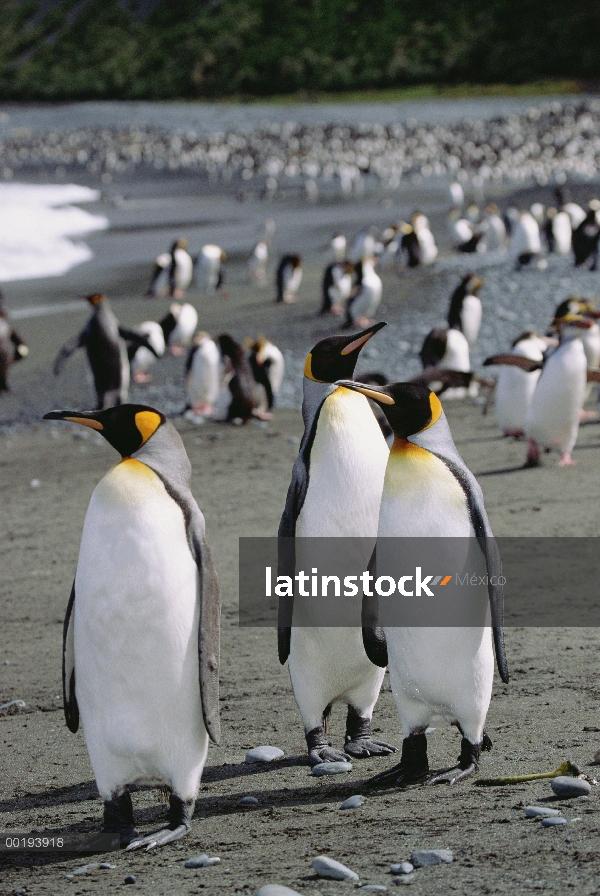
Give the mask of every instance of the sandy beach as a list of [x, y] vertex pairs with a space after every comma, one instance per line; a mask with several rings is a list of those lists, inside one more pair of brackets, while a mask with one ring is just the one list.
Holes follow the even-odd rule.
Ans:
[[[558, 803], [546, 781], [495, 788], [477, 788], [472, 779], [456, 786], [366, 793], [365, 780], [397, 759], [357, 760], [348, 776], [312, 778], [287, 670], [278, 663], [274, 630], [239, 628], [237, 612], [238, 537], [275, 534], [303, 427], [298, 407], [302, 358], [316, 341], [337, 330], [334, 322], [316, 317], [331, 233], [339, 229], [349, 234], [405, 216], [418, 204], [430, 218], [441, 249], [440, 262], [424, 271], [385, 274], [381, 318], [389, 321], [388, 335], [361, 360], [362, 371], [378, 369], [400, 379], [418, 371], [418, 340], [443, 318], [448, 298], [461, 272], [488, 264], [489, 292], [482, 291], [484, 323], [477, 363], [528, 326], [546, 327], [556, 304], [571, 293], [598, 295], [598, 273], [574, 272], [569, 260], [552, 261], [545, 284], [530, 271], [516, 276], [508, 263], [452, 257], [445, 232], [446, 188], [439, 182], [405, 185], [391, 207], [376, 196], [324, 204], [262, 202], [255, 196], [203, 194], [193, 176], [117, 179], [88, 210], [109, 218], [109, 228], [85, 237], [94, 257], [61, 277], [8, 283], [2, 286], [16, 325], [30, 348], [30, 358], [11, 369], [12, 393], [0, 399], [0, 490], [2, 497], [3, 630], [0, 640], [0, 703], [21, 698], [27, 707], [1, 712], [0, 829], [85, 834], [98, 830], [102, 812], [82, 734], [70, 735], [63, 722], [60, 674], [62, 623], [75, 568], [84, 513], [94, 486], [118, 456], [99, 435], [73, 426], [41, 423], [42, 414], [54, 407], [91, 408], [93, 400], [84, 357], [73, 357], [58, 380], [48, 373], [57, 350], [86, 321], [86, 306], [45, 314], [49, 307], [97, 290], [106, 291], [121, 322], [127, 326], [164, 315], [168, 300], [144, 298], [154, 256], [183, 234], [194, 249], [210, 240], [228, 251], [226, 297], [189, 294], [200, 314], [199, 326], [214, 335], [228, 330], [238, 339], [264, 331], [283, 349], [288, 365], [287, 383], [275, 419], [267, 424], [193, 426], [176, 415], [184, 405], [182, 360], [170, 357], [154, 367], [154, 383], [133, 389], [132, 399], [164, 409], [176, 422], [193, 466], [193, 492], [204, 514], [223, 596], [221, 689], [222, 745], [211, 746], [190, 836], [180, 843], [154, 852], [100, 856], [116, 867], [65, 878], [90, 858], [0, 854], [0, 893], [106, 893], [134, 873], [139, 893], [252, 893], [264, 883], [279, 883], [315, 896], [348, 892], [354, 884], [316, 879], [309, 861], [326, 854], [356, 870], [362, 883], [392, 886], [389, 866], [420, 848], [451, 848], [455, 862], [417, 871], [410, 884], [415, 893], [598, 893], [599, 789], [586, 798]], [[569, 758], [594, 777], [593, 755], [600, 747], [598, 629], [570, 628], [567, 606], [563, 628], [509, 628], [506, 637], [511, 680], [506, 686], [496, 679], [487, 725], [494, 749], [482, 756], [481, 775], [498, 776], [550, 771]], [[541, 469], [524, 470], [525, 445], [502, 438], [491, 412], [483, 416], [481, 403], [444, 403], [457, 447], [481, 483], [492, 527], [496, 536], [599, 536], [600, 423], [582, 425], [571, 469], [557, 469], [555, 455], [545, 457]], [[298, 249], [306, 259], [297, 305], [274, 305], [272, 265], [266, 289], [247, 284], [245, 264], [250, 250], [268, 216], [276, 220], [275, 254]], [[374, 733], [399, 747], [401, 732], [387, 677], [374, 716]], [[431, 767], [442, 768], [459, 753], [459, 737], [453, 728], [439, 728], [429, 737]], [[163, 811], [157, 791], [142, 790], [133, 795], [140, 829], [151, 832], [161, 821]], [[526, 805], [560, 806], [569, 824], [547, 829], [523, 814]], [[281, 747], [286, 759], [266, 766], [244, 765], [245, 751], [261, 743]], [[550, 201], [549, 186], [514, 191], [515, 202]], [[184, 860], [203, 852], [222, 859], [217, 867], [185, 870]], [[343, 740], [343, 712], [334, 712], [330, 732], [337, 745]], [[355, 811], [339, 811], [345, 797], [365, 793], [365, 804]], [[582, 201], [595, 191], [583, 183], [571, 192]], [[250, 809], [238, 803], [247, 794], [259, 799]]]

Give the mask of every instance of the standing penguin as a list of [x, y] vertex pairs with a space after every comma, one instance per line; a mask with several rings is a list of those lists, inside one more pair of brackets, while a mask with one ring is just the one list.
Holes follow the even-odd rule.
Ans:
[[[63, 656], [64, 711], [68, 728], [77, 732], [80, 719], [100, 796], [104, 801], [104, 832], [119, 833], [122, 847], [151, 849], [179, 839], [189, 832], [199, 782], [206, 760], [209, 738], [219, 743], [218, 679], [220, 598], [218, 581], [206, 541], [204, 518], [190, 491], [191, 466], [179, 434], [163, 415], [151, 408], [140, 405], [126, 405], [98, 412], [52, 411], [44, 419], [73, 421], [100, 432], [123, 458], [107, 473], [94, 490], [85, 518], [77, 567], [64, 625]], [[135, 829], [130, 787], [143, 782], [170, 788], [168, 822], [166, 828], [142, 838]]]
[[448, 323], [450, 328], [460, 330], [471, 347], [476, 340], [481, 325], [482, 315], [482, 308], [478, 293], [482, 286], [484, 281], [473, 273], [468, 273], [462, 279], [459, 285], [452, 294], [448, 312]]
[[194, 262], [188, 251], [188, 241], [185, 239], [178, 239], [173, 245], [171, 251], [171, 261], [169, 275], [170, 290], [171, 294], [174, 298], [182, 298], [192, 282], [194, 265]]
[[175, 302], [170, 305], [169, 311], [160, 322], [166, 344], [173, 355], [181, 355], [190, 343], [198, 323], [198, 315], [196, 309], [189, 303], [179, 303]]
[[518, 219], [515, 223], [511, 233], [511, 251], [515, 264], [516, 271], [528, 266], [536, 259], [538, 267], [543, 267], [545, 260], [542, 256], [542, 249], [538, 222], [530, 212], [525, 211], [520, 213]]
[[342, 315], [345, 304], [351, 295], [353, 286], [353, 276], [356, 268], [349, 261], [335, 261], [328, 265], [324, 272], [322, 288], [322, 302], [320, 310], [321, 315], [329, 314]]
[[262, 334], [259, 334], [254, 342], [250, 343], [250, 361], [254, 377], [257, 383], [261, 384], [265, 390], [267, 401], [267, 410], [271, 411], [274, 406], [285, 375], [285, 362], [281, 350]]
[[164, 333], [160, 324], [154, 321], [145, 321], [137, 327], [137, 332], [147, 338], [153, 349], [152, 351], [144, 346], [133, 343], [128, 347], [128, 353], [133, 380], [137, 383], [145, 383], [150, 381], [151, 377], [147, 372], [148, 368], [164, 355], [165, 349]]
[[287, 254], [282, 257], [276, 271], [276, 302], [292, 303], [296, 301], [296, 294], [302, 280], [302, 260], [300, 256], [296, 254]]
[[203, 422], [204, 417], [212, 415], [214, 406], [219, 394], [221, 373], [221, 362], [219, 350], [216, 344], [207, 333], [201, 332], [194, 336], [193, 345], [188, 355], [186, 363], [186, 386], [187, 400], [190, 411], [186, 413], [187, 418], [195, 422]]
[[14, 363], [27, 357], [29, 350], [27, 346], [16, 331], [11, 325], [9, 321], [7, 312], [4, 306], [2, 294], [0, 292], [0, 393], [9, 391], [8, 378], [8, 369]]
[[220, 350], [225, 370], [225, 380], [229, 393], [225, 418], [229, 422], [240, 420], [245, 424], [254, 416], [260, 417], [264, 416], [259, 409], [260, 399], [257, 386], [248, 357], [242, 346], [237, 343], [230, 334], [225, 333], [216, 338], [216, 342]]
[[491, 697], [494, 662], [492, 631], [499, 673], [504, 682], [509, 681], [502, 626], [503, 600], [500, 559], [485, 510], [480, 486], [457, 452], [439, 399], [422, 384], [398, 383], [378, 389], [342, 380], [338, 383], [379, 403], [395, 435], [386, 470], [378, 527], [378, 539], [394, 538], [477, 539], [486, 561], [492, 626], [486, 618], [482, 625], [466, 627], [405, 627], [363, 628], [364, 648], [374, 663], [390, 668], [390, 682], [404, 732], [401, 763], [370, 780], [370, 785], [403, 785], [427, 779], [428, 770], [426, 727], [440, 720], [457, 726], [462, 735], [461, 752], [456, 767], [429, 778], [429, 783], [454, 783], [476, 771], [481, 751], [492, 746], [483, 729]]
[[130, 382], [130, 368], [125, 339], [134, 344], [145, 346], [152, 354], [157, 354], [145, 335], [122, 328], [113, 312], [105, 295], [93, 294], [86, 297], [93, 310], [92, 314], [83, 330], [71, 340], [63, 346], [56, 358], [53, 371], [55, 376], [59, 375], [66, 360], [79, 348], [85, 348], [93, 377], [97, 398], [97, 409], [105, 409], [126, 401]]
[[205, 244], [201, 249], [197, 264], [197, 279], [198, 287], [205, 292], [211, 294], [222, 288], [224, 281], [224, 270], [223, 265], [227, 257], [226, 253], [218, 246], [214, 244]]
[[371, 324], [373, 318], [376, 314], [381, 302], [382, 290], [382, 282], [374, 267], [375, 262], [374, 258], [367, 258], [355, 265], [357, 280], [356, 292], [347, 302], [347, 312], [346, 327], [365, 327]]
[[[330, 337], [319, 342], [307, 356], [304, 371], [303, 415], [305, 428], [279, 528], [279, 537], [285, 545], [287, 566], [294, 565], [296, 538], [355, 537], [369, 539], [375, 536], [388, 449], [380, 428], [365, 398], [335, 385], [335, 379], [352, 375], [360, 352], [369, 339], [386, 324], [377, 323], [357, 335]], [[294, 695], [302, 717], [311, 764], [395, 752], [389, 744], [372, 739], [371, 718], [384, 676], [383, 670], [373, 665], [364, 652], [360, 628], [310, 627], [295, 626], [281, 625], [278, 634], [279, 658], [283, 665], [287, 660]], [[346, 703], [348, 707], [344, 752], [332, 748], [326, 736], [327, 720], [334, 702]]]
[[418, 241], [420, 249], [420, 259], [422, 264], [427, 265], [431, 264], [437, 257], [438, 251], [428, 218], [421, 212], [415, 212], [412, 218], [412, 227]]
[[[495, 390], [495, 411], [497, 423], [505, 436], [520, 438], [524, 435], [526, 417], [541, 373], [541, 369], [527, 371], [511, 365], [502, 364], [503, 355], [489, 357], [484, 362], [485, 366], [499, 365], [500, 369]], [[512, 342], [512, 355], [542, 363], [545, 350], [556, 341], [527, 330]]]

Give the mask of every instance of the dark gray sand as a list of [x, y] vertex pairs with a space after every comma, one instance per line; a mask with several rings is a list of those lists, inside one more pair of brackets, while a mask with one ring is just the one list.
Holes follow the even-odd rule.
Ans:
[[[361, 809], [339, 812], [344, 798], [363, 791], [365, 779], [398, 759], [358, 760], [348, 776], [316, 780], [309, 773], [300, 718], [291, 693], [287, 670], [277, 663], [275, 631], [237, 627], [237, 538], [243, 535], [272, 535], [276, 531], [301, 430], [299, 411], [284, 407], [269, 426], [178, 425], [193, 465], [193, 490], [204, 513], [223, 592], [221, 700], [223, 745], [211, 747], [191, 833], [182, 843], [148, 854], [112, 854], [100, 857], [117, 867], [64, 879], [87, 861], [50, 856], [0, 856], [2, 893], [101, 893], [122, 885], [126, 875], [135, 874], [139, 893], [253, 892], [263, 883], [280, 883], [313, 895], [347, 892], [354, 884], [316, 880], [309, 861], [320, 853], [338, 859], [360, 874], [361, 883], [392, 885], [389, 864], [407, 859], [416, 848], [451, 848], [455, 863], [418, 871], [410, 885], [415, 892], [522, 893], [530, 889], [587, 894], [598, 893], [599, 795], [594, 787], [589, 799], [557, 803], [547, 782], [481, 790], [470, 781], [454, 786], [368, 794]], [[2, 830], [87, 834], [98, 829], [102, 811], [81, 732], [72, 736], [65, 727], [59, 694], [62, 621], [74, 573], [84, 513], [95, 484], [117, 457], [101, 437], [82, 428], [34, 423], [49, 407], [91, 407], [84, 358], [73, 358], [58, 382], [47, 373], [56, 349], [85, 321], [86, 311], [20, 319], [19, 326], [32, 349], [31, 357], [12, 371], [13, 393], [0, 403], [0, 468], [4, 626], [0, 646], [0, 702], [22, 698], [27, 708], [0, 713]], [[71, 300], [80, 293], [106, 289], [122, 322], [128, 325], [163, 314], [167, 301], [142, 299], [153, 256], [184, 231], [200, 243], [227, 231], [228, 215], [235, 219], [240, 248], [229, 270], [229, 298], [191, 296], [200, 311], [200, 326], [213, 333], [229, 329], [238, 338], [266, 330], [294, 362], [335, 325], [316, 318], [322, 269], [334, 221], [348, 232], [397, 215], [370, 201], [299, 210], [226, 200], [198, 207], [195, 228], [182, 228], [182, 217], [169, 217], [178, 202], [172, 199], [158, 231], [121, 217], [122, 229], [90, 238], [98, 257], [61, 279], [10, 284], [5, 290], [12, 309]], [[507, 650], [512, 677], [508, 686], [496, 681], [487, 727], [495, 748], [482, 757], [481, 775], [508, 775], [551, 770], [569, 758], [593, 776], [592, 758], [600, 743], [597, 629], [508, 629]], [[500, 438], [492, 414], [483, 417], [480, 406], [447, 402], [447, 412], [459, 450], [482, 484], [494, 533], [515, 536], [599, 535], [600, 424], [583, 425], [575, 452], [577, 467], [558, 470], [554, 454], [537, 470], [522, 470], [525, 446]], [[275, 307], [271, 286], [262, 291], [245, 285], [243, 259], [262, 218], [278, 215], [278, 249], [306, 246], [308, 262], [297, 306]], [[437, 323], [463, 262], [443, 258], [437, 268], [402, 277], [386, 274], [382, 314], [400, 341], [416, 314], [423, 326]], [[575, 288], [573, 273], [567, 263], [554, 273], [560, 294], [536, 302], [536, 282], [525, 273], [509, 305], [546, 323], [556, 303]], [[169, 359], [156, 370], [156, 385], [135, 391], [135, 399], [173, 409], [183, 405], [181, 360]], [[375, 733], [399, 746], [399, 725], [387, 679], [375, 714]], [[458, 755], [459, 737], [454, 729], [438, 728], [430, 737], [430, 766], [444, 768]], [[157, 791], [145, 790], [134, 795], [139, 827], [145, 832], [160, 826], [164, 810]], [[523, 807], [530, 804], [559, 806], [570, 823], [554, 830], [524, 816]], [[286, 759], [265, 767], [241, 765], [246, 750], [262, 742], [283, 748]], [[184, 860], [201, 852], [222, 858], [219, 866], [197, 870], [184, 869]], [[521, 321], [498, 317], [486, 339], [502, 341]], [[424, 191], [418, 201], [442, 220], [443, 196]], [[342, 743], [344, 712], [337, 708], [331, 726], [334, 743]], [[363, 369], [386, 366], [384, 355], [364, 359]], [[242, 795], [255, 795], [260, 804], [249, 808], [238, 805]], [[513, 277], [507, 264], [494, 275], [499, 284]], [[413, 344], [403, 351], [407, 370], [415, 361]], [[149, 224], [158, 213], [158, 200], [144, 211]], [[491, 320], [494, 304], [483, 295], [485, 315]]]

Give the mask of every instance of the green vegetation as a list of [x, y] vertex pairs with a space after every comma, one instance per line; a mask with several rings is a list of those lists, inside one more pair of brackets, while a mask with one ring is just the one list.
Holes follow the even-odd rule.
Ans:
[[56, 100], [102, 98], [136, 99], [285, 97], [346, 100], [395, 99], [528, 92], [576, 92], [580, 85], [600, 78], [600, 7], [585, 0], [456, 0], [451, 4], [434, 0], [190, 0], [3, 0], [0, 21], [0, 98], [7, 100]]

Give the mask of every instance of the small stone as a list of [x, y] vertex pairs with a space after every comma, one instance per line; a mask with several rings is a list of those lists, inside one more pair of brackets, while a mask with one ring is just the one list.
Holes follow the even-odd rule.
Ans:
[[220, 863], [220, 858], [217, 857], [211, 858], [206, 854], [201, 854], [188, 860], [184, 863], [186, 868], [193, 868], [210, 867]]
[[134, 884], [136, 883], [136, 879], [135, 875], [127, 875], [124, 879], [124, 883], [127, 884]]
[[312, 866], [318, 876], [336, 880], [353, 880], [358, 881], [359, 877], [356, 873], [341, 863], [326, 856], [318, 856], [312, 860]]
[[410, 874], [401, 877], [395, 878], [392, 881], [394, 885], [403, 885], [410, 884], [414, 880], [415, 876], [414, 874]]
[[367, 891], [382, 892], [387, 892], [387, 886], [382, 885], [371, 884], [373, 885], [364, 885], [359, 888]]
[[561, 798], [568, 798], [577, 797], [589, 794], [591, 791], [591, 785], [586, 781], [582, 779], [565, 776], [560, 776], [551, 780], [551, 788], [556, 795]]
[[390, 867], [390, 873], [404, 875], [412, 873], [414, 871], [414, 867], [412, 863], [405, 860], [404, 862], [396, 864], [392, 864]]
[[559, 816], [554, 816], [552, 817], [547, 817], [542, 819], [542, 826], [546, 827], [550, 827], [563, 825], [567, 824], [567, 820], [563, 817]]
[[299, 894], [294, 890], [282, 885], [272, 884], [267, 884], [262, 887], [256, 892], [255, 896], [299, 896]]
[[595, 752], [594, 757], [594, 763], [599, 764], [600, 764], [600, 750], [599, 750]]
[[74, 870], [73, 873], [75, 875], [82, 875], [90, 872], [94, 870], [99, 867], [99, 863], [89, 863]]
[[98, 869], [104, 870], [108, 870], [116, 868], [116, 865], [107, 862], [103, 862], [98, 865]]
[[541, 818], [559, 816], [560, 812], [559, 810], [547, 807], [527, 806], [524, 810], [526, 816], [530, 818]]
[[249, 795], [244, 797], [239, 800], [240, 805], [258, 805], [259, 801], [256, 797]]
[[313, 766], [311, 772], [313, 776], [334, 775], [345, 773], [352, 770], [352, 763], [344, 761], [338, 761], [336, 762], [325, 762], [319, 763]]
[[442, 863], [449, 863], [453, 862], [453, 854], [451, 850], [445, 849], [434, 849], [430, 850], [417, 850], [411, 854], [410, 861], [415, 868], [432, 866]]
[[248, 751], [244, 761], [247, 763], [270, 762], [280, 759], [284, 757], [284, 751], [276, 747], [270, 746], [259, 746]]
[[354, 809], [359, 807], [364, 804], [365, 801], [362, 795], [353, 795], [346, 799], [342, 804], [340, 808], [344, 810]]
[[40, 480], [36, 478], [33, 478], [29, 484], [30, 489], [36, 489], [40, 487]]

